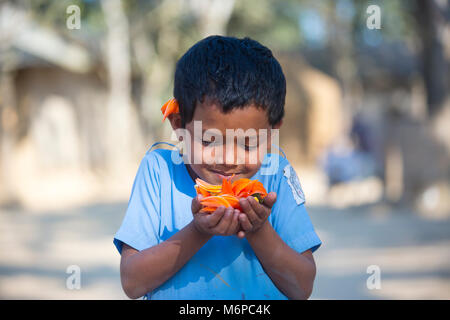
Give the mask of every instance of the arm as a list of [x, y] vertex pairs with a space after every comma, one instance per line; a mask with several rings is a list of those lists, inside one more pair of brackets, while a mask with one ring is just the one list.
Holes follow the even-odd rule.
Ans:
[[158, 287], [170, 278], [209, 240], [211, 236], [199, 233], [192, 222], [186, 226], [167, 240], [157, 245], [142, 251], [136, 250], [125, 244], [123, 246], [120, 268], [121, 280], [123, 288], [127, 296], [133, 299], [140, 297]]
[[289, 247], [279, 236], [267, 220], [271, 209], [276, 200], [276, 194], [272, 191], [265, 199], [263, 204], [260, 204], [251, 197], [241, 200], [240, 204], [245, 214], [240, 214], [239, 218], [242, 227], [247, 234], [246, 238], [251, 246], [266, 272], [277, 287], [287, 296], [292, 299], [308, 299], [312, 292], [313, 284], [316, 272], [314, 259], [310, 250], [305, 251], [301, 254]]
[[266, 272], [277, 287], [288, 297], [292, 299], [308, 299], [312, 292], [316, 269], [314, 259], [310, 249], [300, 254], [291, 248], [281, 239], [267, 220], [260, 229], [247, 235], [247, 239]]
[[123, 245], [120, 269], [122, 286], [127, 296], [133, 299], [140, 297], [158, 287], [169, 279], [190, 260], [201, 247], [215, 234], [224, 235], [236, 234], [239, 226], [238, 221], [239, 211], [232, 208], [219, 207], [213, 214], [199, 212], [201, 208], [198, 195], [192, 202], [192, 210], [194, 217], [193, 221], [162, 243], [141, 251], [136, 250], [125, 244]]

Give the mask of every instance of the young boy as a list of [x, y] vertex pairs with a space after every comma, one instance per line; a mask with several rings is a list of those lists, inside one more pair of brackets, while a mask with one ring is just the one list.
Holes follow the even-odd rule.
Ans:
[[[148, 299], [307, 299], [311, 294], [316, 270], [312, 253], [322, 244], [316, 234], [304, 206], [304, 198], [296, 173], [285, 158], [271, 152], [271, 144], [250, 134], [242, 139], [227, 139], [231, 132], [268, 132], [268, 140], [281, 127], [285, 101], [286, 85], [282, 69], [270, 50], [253, 40], [218, 36], [211, 36], [200, 41], [187, 51], [177, 63], [175, 75], [174, 96], [179, 105], [179, 112], [167, 116], [176, 133], [184, 132], [184, 142], [189, 148], [188, 156], [164, 149], [149, 150], [143, 158], [137, 173], [124, 220], [114, 239], [114, 243], [121, 254], [121, 282], [127, 296], [134, 299], [143, 296]], [[260, 204], [254, 197], [240, 199], [240, 210], [222, 206], [212, 213], [204, 213], [194, 187], [196, 177], [213, 184], [221, 184], [224, 178], [235, 180], [241, 178], [258, 179], [269, 193]], [[256, 153], [262, 152], [266, 155], [250, 161]], [[263, 171], [263, 163], [275, 170]], [[217, 135], [204, 134], [213, 130]], [[244, 157], [239, 162], [238, 152]], [[220, 135], [227, 138], [225, 144]]]

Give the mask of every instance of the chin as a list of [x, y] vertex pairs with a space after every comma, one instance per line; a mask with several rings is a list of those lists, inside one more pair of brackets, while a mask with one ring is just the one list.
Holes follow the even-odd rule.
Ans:
[[242, 178], [246, 178], [250, 179], [258, 170], [245, 170], [238, 172], [230, 172], [226, 174], [222, 172], [218, 172], [212, 169], [205, 168], [201, 168], [197, 167], [198, 168], [193, 168], [196, 175], [201, 179], [209, 183], [217, 185], [222, 183], [223, 179], [232, 178], [232, 182], [233, 182]]
[[212, 172], [208, 172], [206, 175], [208, 179], [207, 181], [210, 183], [215, 184], [222, 184], [223, 179], [231, 178], [232, 182], [236, 181], [242, 178], [250, 178], [254, 175], [253, 174], [247, 173], [240, 173], [232, 175], [225, 175], [219, 174]]

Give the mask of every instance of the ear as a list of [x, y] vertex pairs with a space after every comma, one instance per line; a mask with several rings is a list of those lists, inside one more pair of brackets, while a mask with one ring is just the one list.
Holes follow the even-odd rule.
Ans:
[[280, 129], [283, 123], [283, 120], [280, 120], [278, 123], [272, 126], [272, 129]]
[[170, 114], [168, 117], [169, 120], [173, 130], [176, 131], [174, 130], [178, 129], [182, 127], [181, 115], [178, 113], [173, 113], [175, 114]]
[[[272, 134], [271, 130], [275, 129], [278, 130], [280, 129], [283, 123], [283, 120], [281, 120], [270, 128], [272, 129], [270, 130], [269, 131], [268, 141], [271, 141], [272, 139], [271, 134]], [[269, 143], [267, 146], [267, 152], [271, 153], [272, 151], [272, 145]]]

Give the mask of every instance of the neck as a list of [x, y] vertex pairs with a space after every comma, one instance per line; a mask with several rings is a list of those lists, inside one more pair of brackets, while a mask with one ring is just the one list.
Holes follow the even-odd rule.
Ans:
[[193, 171], [193, 170], [189, 164], [185, 164], [186, 167], [188, 172], [194, 183], [195, 183], [195, 180], [200, 177]]

